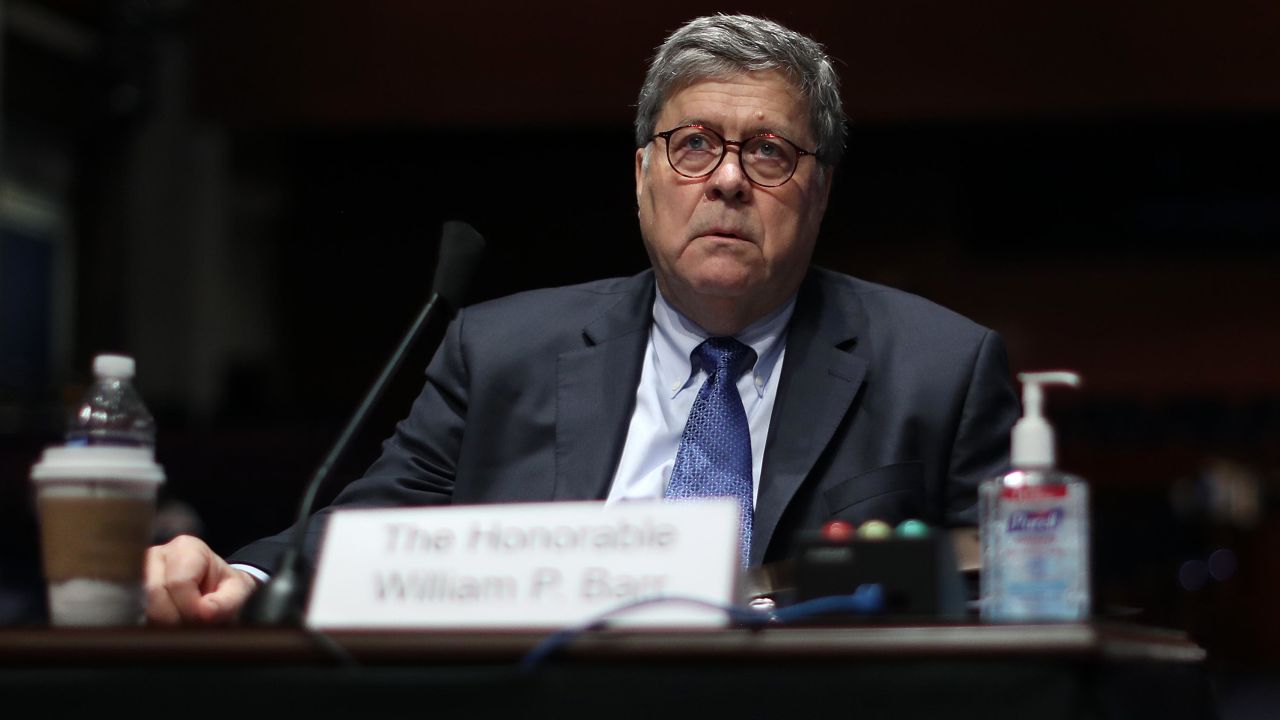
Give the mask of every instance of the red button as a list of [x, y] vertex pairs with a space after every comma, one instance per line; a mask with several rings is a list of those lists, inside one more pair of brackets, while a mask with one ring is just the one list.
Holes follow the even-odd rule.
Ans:
[[826, 523], [823, 527], [822, 534], [825, 539], [833, 541], [841, 541], [853, 538], [855, 534], [855, 527], [851, 524], [847, 522], [839, 520], [833, 520]]

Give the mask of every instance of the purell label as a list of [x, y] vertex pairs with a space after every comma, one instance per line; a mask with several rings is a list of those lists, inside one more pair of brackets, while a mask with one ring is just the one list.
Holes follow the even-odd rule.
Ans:
[[1071, 621], [1087, 618], [1090, 605], [1088, 523], [1088, 488], [1082, 483], [1071, 484], [1061, 483], [1001, 487], [994, 482], [983, 489], [984, 564], [982, 618], [997, 621]]
[[1011, 533], [1043, 533], [1055, 531], [1062, 522], [1066, 512], [1061, 508], [1052, 508], [1048, 509], [1031, 511], [1025, 510], [1015, 511], [1009, 516], [1007, 530]]

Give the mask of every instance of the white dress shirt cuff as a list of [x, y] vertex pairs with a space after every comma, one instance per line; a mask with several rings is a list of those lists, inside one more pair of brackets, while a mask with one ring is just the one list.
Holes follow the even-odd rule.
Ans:
[[241, 564], [232, 564], [230, 567], [246, 572], [253, 577], [260, 583], [266, 583], [270, 578], [270, 576], [262, 570], [253, 566]]

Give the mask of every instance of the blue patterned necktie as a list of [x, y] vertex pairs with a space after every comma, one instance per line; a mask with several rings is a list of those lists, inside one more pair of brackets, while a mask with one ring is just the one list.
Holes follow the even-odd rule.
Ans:
[[736, 385], [738, 377], [755, 363], [755, 351], [732, 338], [716, 337], [705, 341], [694, 350], [694, 355], [708, 375], [694, 402], [682, 434], [670, 480], [665, 495], [668, 499], [731, 497], [739, 501], [741, 509], [741, 542], [742, 562], [745, 567], [749, 560], [753, 515], [753, 487], [751, 442], [749, 428], [741, 397]]

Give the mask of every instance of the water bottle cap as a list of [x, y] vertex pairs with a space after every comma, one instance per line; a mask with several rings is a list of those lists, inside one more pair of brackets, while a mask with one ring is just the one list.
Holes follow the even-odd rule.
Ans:
[[95, 376], [125, 379], [131, 378], [135, 375], [136, 365], [134, 358], [129, 356], [110, 354], [100, 354], [95, 357], [93, 367]]

